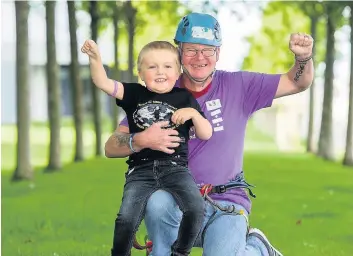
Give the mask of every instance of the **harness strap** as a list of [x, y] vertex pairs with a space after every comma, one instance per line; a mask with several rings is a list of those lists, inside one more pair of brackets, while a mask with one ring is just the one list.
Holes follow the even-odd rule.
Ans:
[[146, 250], [146, 255], [149, 255], [151, 253], [153, 244], [152, 241], [148, 240], [147, 234], [144, 239], [145, 242], [145, 245], [141, 245], [137, 240], [135, 234], [133, 242], [133, 247], [138, 250]]
[[251, 197], [256, 198], [256, 196], [252, 191], [250, 187], [256, 187], [252, 185], [245, 182], [237, 182], [235, 183], [231, 183], [224, 185], [222, 185], [214, 186], [210, 192], [210, 193], [214, 193], [221, 194], [226, 192], [229, 190], [236, 188], [243, 188], [248, 190]]
[[238, 212], [230, 213], [224, 212], [220, 213], [222, 214], [216, 215], [217, 211], [215, 210], [213, 214], [211, 215], [202, 232], [201, 236], [201, 240], [202, 248], [204, 243], [204, 238], [207, 230], [210, 225], [217, 219], [222, 216], [227, 215], [231, 215], [235, 216], [237, 215], [241, 215], [245, 218], [247, 225], [247, 233], [248, 233], [250, 228], [248, 220], [248, 217], [243, 213], [245, 212], [241, 210]]
[[249, 226], [249, 223], [247, 215], [245, 214], [243, 210], [238, 211], [236, 210], [234, 205], [229, 205], [225, 207], [222, 206], [215, 202], [208, 194], [217, 193], [219, 194], [224, 193], [228, 190], [236, 188], [243, 188], [248, 189], [251, 196], [256, 197], [252, 192], [250, 188], [251, 187], [255, 187], [247, 182], [246, 183], [244, 179], [240, 179], [239, 181], [235, 181], [224, 185], [213, 186], [210, 184], [203, 185], [200, 189], [200, 192], [204, 199], [208, 201], [216, 208], [222, 211], [227, 214], [231, 214], [242, 215], [246, 220], [247, 226]]
[[[199, 190], [204, 199], [210, 202], [215, 209], [218, 209], [224, 212], [223, 214], [242, 215], [245, 219], [249, 230], [249, 222], [247, 216], [243, 210], [236, 210], [234, 205], [231, 205], [224, 207], [215, 202], [209, 195], [214, 193], [221, 194], [226, 192], [231, 189], [240, 188], [248, 189], [250, 195], [255, 198], [257, 196], [251, 191], [250, 187], [256, 187], [246, 182], [242, 177], [237, 180], [224, 185], [213, 186], [210, 184], [203, 185]], [[146, 250], [146, 255], [149, 255], [151, 253], [153, 244], [152, 241], [148, 240], [147, 235], [145, 237], [145, 245], [140, 245], [134, 235], [133, 247], [138, 250]], [[211, 222], [207, 224], [205, 228], [203, 233], [205, 233], [206, 228], [216, 219], [213, 217]], [[204, 235], [202, 234], [202, 241]], [[214, 214], [217, 212], [215, 210]]]

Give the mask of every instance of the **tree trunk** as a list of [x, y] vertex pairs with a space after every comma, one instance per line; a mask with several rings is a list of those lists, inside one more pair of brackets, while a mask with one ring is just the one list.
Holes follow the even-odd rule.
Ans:
[[[101, 113], [100, 94], [100, 90], [94, 85], [92, 81], [91, 82], [91, 88], [93, 108], [93, 114], [94, 126], [96, 138], [96, 145], [95, 152], [96, 156], [101, 156], [103, 155], [102, 144], [102, 130], [101, 119], [102, 121]], [[98, 2], [96, 1], [90, 1], [90, 8], [89, 8], [91, 19], [91, 32], [92, 40], [96, 42], [97, 42], [98, 38], [98, 24], [99, 20], [98, 7]]]
[[348, 121], [347, 125], [346, 146], [345, 153], [344, 157], [343, 162], [344, 165], [353, 166], [353, 12], [353, 4], [350, 5], [351, 9], [350, 22], [351, 32], [350, 36], [351, 50], [351, 60], [350, 66], [351, 64], [350, 77], [349, 96], [349, 100]]
[[128, 28], [128, 41], [129, 45], [128, 54], [128, 66], [129, 82], [133, 82], [134, 78], [133, 74], [134, 68], [134, 61], [135, 63], [134, 56], [134, 46], [135, 26], [135, 22], [136, 10], [132, 5], [131, 0], [130, 0], [126, 2], [126, 9]]
[[68, 10], [69, 24], [70, 42], [71, 54], [70, 73], [72, 92], [73, 111], [75, 127], [76, 136], [75, 153], [74, 161], [81, 161], [84, 159], [83, 148], [83, 89], [82, 82], [80, 79], [80, 68], [78, 60], [77, 43], [77, 39], [76, 30], [77, 26], [75, 14], [75, 2], [67, 0]]
[[[119, 35], [119, 29], [118, 25], [119, 19], [119, 13], [118, 6], [117, 8], [115, 1], [114, 3], [113, 16], [114, 36], [114, 67], [116, 76], [115, 79], [120, 80], [119, 69], [118, 49]], [[117, 128], [118, 124], [118, 105], [117, 107], [115, 98], [113, 98], [109, 101], [111, 101], [112, 113], [113, 118], [112, 119], [112, 125], [114, 131]]]
[[[314, 151], [314, 141], [313, 137], [314, 119], [314, 108], [315, 82], [315, 77], [310, 88], [309, 105], [309, 117], [308, 130], [306, 147], [306, 151], [309, 152], [313, 153]], [[311, 34], [315, 43], [317, 35], [316, 31], [317, 23], [317, 17], [312, 15], [311, 20]], [[313, 58], [313, 60], [315, 60], [315, 56], [316, 50], [314, 45], [312, 54]]]
[[48, 103], [48, 111], [50, 134], [49, 161], [46, 171], [52, 171], [61, 169], [61, 155], [60, 132], [60, 109], [61, 91], [58, 73], [58, 68], [56, 56], [55, 22], [55, 9], [56, 1], [46, 1], [46, 25], [47, 47], [47, 63], [46, 67], [47, 75]]
[[28, 1], [15, 1], [16, 23], [16, 69], [17, 91], [16, 95], [17, 109], [17, 165], [11, 180], [15, 181], [27, 179], [31, 179], [33, 176], [33, 172], [30, 161], [30, 92], [28, 80], [29, 65], [28, 54], [28, 26], [29, 6]]
[[329, 15], [330, 11], [328, 11], [326, 29], [327, 42], [326, 45], [326, 54], [325, 58], [326, 66], [324, 78], [324, 94], [322, 114], [321, 127], [319, 140], [318, 151], [318, 155], [323, 158], [329, 160], [333, 160], [334, 156], [332, 138], [332, 115], [333, 93], [333, 81], [334, 77], [333, 73], [335, 49], [335, 41], [334, 37], [335, 27], [333, 18]]

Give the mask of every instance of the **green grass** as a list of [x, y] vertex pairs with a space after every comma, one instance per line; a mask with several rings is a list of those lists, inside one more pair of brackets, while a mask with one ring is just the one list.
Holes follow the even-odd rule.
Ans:
[[[36, 172], [34, 181], [10, 184], [10, 173], [2, 173], [2, 255], [44, 256], [55, 255], [77, 255], [92, 256], [109, 255], [114, 220], [121, 198], [126, 166], [123, 160], [107, 160], [103, 158], [68, 165], [59, 173], [46, 174], [40, 171]], [[337, 164], [325, 162], [308, 155], [295, 155], [253, 154], [248, 153], [245, 158], [245, 165], [248, 180], [258, 186], [255, 190], [257, 197], [254, 201], [251, 224], [264, 230], [273, 243], [281, 249], [285, 255], [307, 256], [311, 255], [340, 256], [349, 256], [353, 250], [353, 174], [352, 169], [342, 167]], [[142, 241], [145, 231], [142, 225], [138, 238]], [[192, 255], [201, 255], [201, 249], [195, 249]], [[145, 255], [134, 250], [133, 255]]]
[[[120, 204], [126, 167], [124, 160], [99, 158], [75, 164], [71, 163], [73, 155], [73, 144], [74, 133], [70, 122], [64, 122], [62, 129], [62, 160], [67, 164], [59, 173], [44, 173], [39, 169], [47, 164], [49, 130], [44, 124], [33, 124], [31, 131], [31, 143], [32, 163], [38, 170], [33, 181], [11, 183], [11, 172], [15, 165], [15, 141], [16, 131], [13, 126], [2, 126], [2, 170], [2, 210], [2, 255], [21, 256], [98, 256], [109, 255], [111, 244], [114, 220]], [[336, 163], [326, 162], [309, 155], [299, 154], [285, 154], [277, 152], [272, 139], [258, 132], [250, 123], [247, 133], [246, 146], [248, 150], [245, 156], [244, 167], [248, 181], [257, 185], [255, 191], [257, 198], [253, 200], [253, 212], [250, 218], [251, 225], [262, 229], [274, 244], [287, 256], [350, 256], [353, 251], [353, 169], [343, 167]], [[89, 126], [85, 123], [85, 151], [87, 158], [93, 155], [93, 142], [94, 135]], [[103, 140], [109, 136], [110, 123], [105, 123]], [[139, 241], [143, 240], [145, 230], [143, 224], [138, 234]], [[201, 255], [202, 249], [193, 249], [192, 256]], [[144, 255], [144, 253], [134, 250], [133, 255]], [[266, 153], [258, 152], [266, 148]]]

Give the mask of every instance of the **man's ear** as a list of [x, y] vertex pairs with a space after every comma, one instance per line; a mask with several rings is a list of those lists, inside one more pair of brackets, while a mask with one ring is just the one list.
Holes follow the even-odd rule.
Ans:
[[220, 47], [217, 47], [216, 50], [216, 63], [219, 59], [220, 49]]

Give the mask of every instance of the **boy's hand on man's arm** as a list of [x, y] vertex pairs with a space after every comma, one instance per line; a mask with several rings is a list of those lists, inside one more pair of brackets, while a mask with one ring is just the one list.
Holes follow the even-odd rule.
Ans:
[[[162, 122], [158, 122], [153, 124], [148, 128], [142, 132], [136, 133], [132, 141], [132, 146], [134, 151], [138, 152], [144, 148], [148, 148], [171, 154], [175, 152], [174, 148], [178, 147], [180, 142], [180, 138], [177, 131], [173, 129], [162, 129], [169, 124], [169, 121], [164, 121]], [[114, 134], [110, 136], [108, 140], [105, 145], [105, 155], [110, 158], [120, 157], [124, 157], [129, 156], [132, 152], [129, 145], [130, 132], [128, 127], [120, 126]]]

